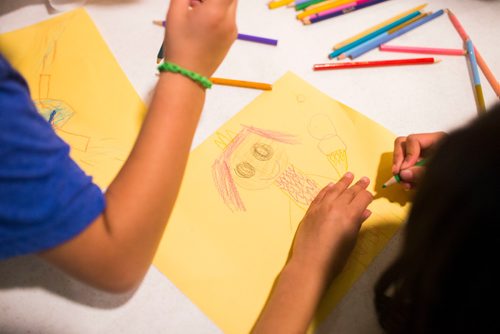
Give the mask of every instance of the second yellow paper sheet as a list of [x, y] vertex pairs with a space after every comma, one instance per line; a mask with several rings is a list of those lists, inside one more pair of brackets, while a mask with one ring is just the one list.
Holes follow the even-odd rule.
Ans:
[[139, 131], [145, 111], [145, 106], [122, 70], [85, 9], [81, 8], [52, 18], [21, 29], [0, 35], [0, 51], [23, 76], [28, 83], [32, 98], [38, 110], [52, 126], [54, 131], [71, 146], [71, 156], [85, 172], [93, 177], [94, 182], [102, 188], [106, 188], [116, 175], [126, 159]]
[[288, 73], [273, 85], [273, 91], [262, 94], [192, 152], [178, 199], [154, 261], [155, 265], [226, 333], [249, 333], [266, 301], [276, 277], [286, 262], [297, 227], [309, 204], [319, 190], [329, 182], [336, 182], [348, 169], [358, 177], [367, 176], [372, 180], [371, 190], [375, 192], [375, 200], [370, 207], [373, 213], [369, 220], [364, 223], [355, 249], [343, 273], [335, 280], [318, 313], [319, 321], [336, 305], [397, 230], [405, 217], [407, 206], [404, 194], [393, 189], [384, 194], [376, 191], [391, 176], [390, 167], [394, 135], [359, 113], [325, 95], [293, 74]]

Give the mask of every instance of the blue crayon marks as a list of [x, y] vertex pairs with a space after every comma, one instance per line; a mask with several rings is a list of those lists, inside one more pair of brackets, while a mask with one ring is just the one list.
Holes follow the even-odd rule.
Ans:
[[42, 99], [40, 100], [35, 100], [34, 102], [40, 114], [55, 128], [60, 128], [74, 115], [74, 111], [64, 102], [59, 100], [49, 99]]

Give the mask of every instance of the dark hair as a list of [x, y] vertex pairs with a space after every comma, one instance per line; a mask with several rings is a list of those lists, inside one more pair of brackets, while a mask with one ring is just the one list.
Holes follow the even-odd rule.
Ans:
[[401, 253], [380, 277], [375, 287], [375, 304], [380, 325], [388, 333], [500, 333], [500, 325], [498, 301], [500, 284], [497, 266], [500, 262], [500, 103], [476, 119], [467, 126], [452, 132], [438, 146], [427, 167], [426, 173], [418, 189], [404, 232], [404, 239]]

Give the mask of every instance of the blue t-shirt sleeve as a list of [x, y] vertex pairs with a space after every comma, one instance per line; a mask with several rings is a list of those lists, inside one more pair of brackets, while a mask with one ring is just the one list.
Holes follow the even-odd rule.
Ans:
[[104, 209], [105, 203], [103, 193], [69, 156], [69, 147], [56, 135], [51, 126], [38, 112], [31, 99], [26, 82], [0, 54], [0, 259], [37, 252], [56, 246], [71, 239], [83, 231]]

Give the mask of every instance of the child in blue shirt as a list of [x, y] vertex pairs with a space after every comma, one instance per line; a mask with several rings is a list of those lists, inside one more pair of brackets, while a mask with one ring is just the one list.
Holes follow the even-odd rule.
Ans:
[[[32, 253], [36, 253], [78, 279], [99, 288], [111, 291], [127, 291], [137, 286], [150, 266], [178, 192], [194, 134], [205, 99], [205, 89], [199, 82], [179, 73], [161, 72], [147, 115], [135, 145], [126, 162], [104, 194], [69, 156], [69, 148], [54, 132], [51, 127], [37, 111], [32, 101], [25, 81], [8, 63], [4, 57], [0, 56], [0, 259]], [[235, 19], [237, 0], [217, 0], [203, 1], [171, 0], [167, 16], [165, 54], [170, 62], [205, 77], [210, 77], [224, 58], [237, 34]]]

